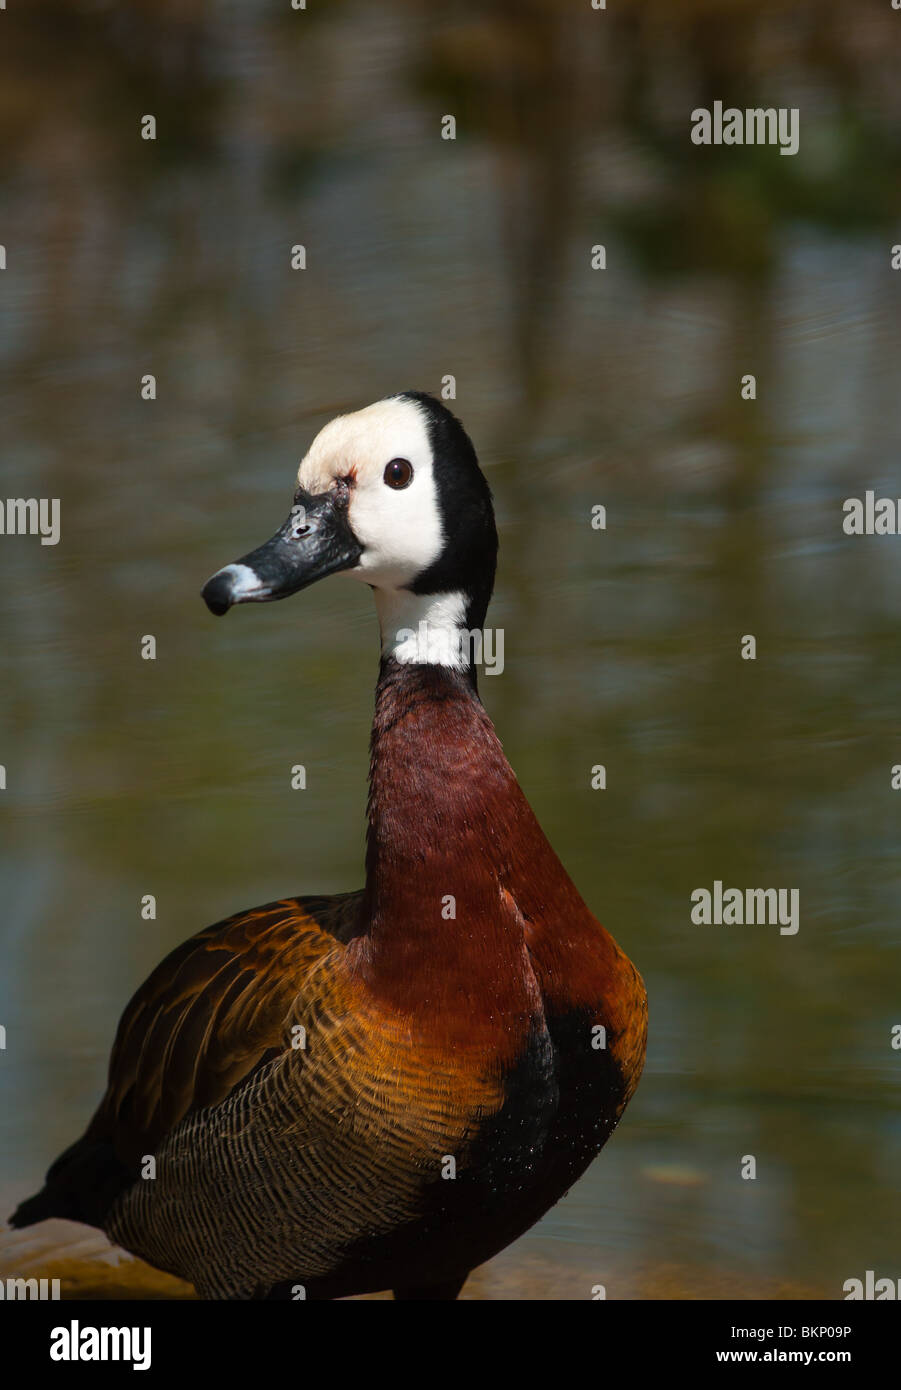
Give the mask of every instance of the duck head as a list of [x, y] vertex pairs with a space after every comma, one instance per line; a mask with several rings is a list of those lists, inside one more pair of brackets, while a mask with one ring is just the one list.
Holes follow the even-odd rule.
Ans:
[[293, 506], [287, 519], [270, 540], [211, 576], [201, 592], [206, 604], [218, 616], [237, 604], [280, 600], [332, 574], [343, 573], [368, 583], [374, 592], [381, 625], [383, 654], [401, 661], [424, 660], [422, 632], [429, 632], [435, 652], [453, 650], [453, 643], [442, 643], [442, 634], [481, 628], [493, 587], [497, 550], [497, 537], [490, 491], [470, 440], [459, 421], [443, 404], [422, 392], [406, 392], [331, 421], [318, 433], [300, 466]]

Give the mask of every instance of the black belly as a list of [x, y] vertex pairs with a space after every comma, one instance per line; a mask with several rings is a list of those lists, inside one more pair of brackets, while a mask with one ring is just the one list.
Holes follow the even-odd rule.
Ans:
[[536, 1032], [516, 1067], [508, 1074], [505, 1105], [483, 1123], [466, 1152], [466, 1162], [454, 1180], [433, 1182], [425, 1188], [419, 1217], [391, 1232], [355, 1242], [332, 1275], [305, 1284], [308, 1298], [335, 1298], [405, 1286], [451, 1283], [501, 1251], [538, 1221], [569, 1189], [597, 1156], [616, 1124], [626, 1094], [622, 1074], [611, 1053], [591, 1047], [591, 1019], [581, 1011]]

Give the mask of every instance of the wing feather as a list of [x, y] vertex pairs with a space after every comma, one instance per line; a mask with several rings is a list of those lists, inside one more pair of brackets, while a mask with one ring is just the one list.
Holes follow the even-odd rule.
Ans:
[[136, 992], [123, 1014], [112, 1051], [107, 1090], [88, 1131], [89, 1139], [111, 1139], [116, 1156], [128, 1164], [156, 1148], [165, 1135], [194, 1110], [218, 1104], [262, 1062], [291, 1046], [287, 1018], [305, 977], [320, 958], [345, 945], [353, 934], [362, 893], [348, 893], [329, 898], [301, 898], [284, 900], [234, 916], [203, 930], [169, 954]]

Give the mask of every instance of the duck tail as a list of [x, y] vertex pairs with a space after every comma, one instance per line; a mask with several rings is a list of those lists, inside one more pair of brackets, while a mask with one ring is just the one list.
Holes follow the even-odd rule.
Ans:
[[53, 1217], [67, 1215], [58, 1209], [57, 1194], [53, 1189], [45, 1186], [36, 1194], [21, 1203], [9, 1218], [9, 1224], [15, 1228], [23, 1228]]
[[10, 1218], [10, 1226], [23, 1228], [54, 1217], [73, 1220], [102, 1229], [110, 1207], [120, 1192], [133, 1181], [113, 1153], [111, 1145], [93, 1140], [85, 1136], [67, 1149], [53, 1164], [47, 1174], [44, 1188], [20, 1204]]

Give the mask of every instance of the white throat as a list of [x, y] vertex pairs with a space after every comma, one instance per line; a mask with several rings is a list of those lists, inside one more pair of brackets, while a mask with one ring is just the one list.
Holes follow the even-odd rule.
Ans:
[[376, 588], [374, 594], [381, 632], [382, 654], [404, 664], [442, 665], [459, 670], [467, 670], [472, 660], [472, 638], [465, 626], [466, 597], [460, 592], [425, 595], [417, 595], [406, 589]]

